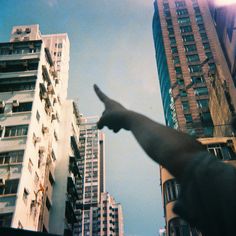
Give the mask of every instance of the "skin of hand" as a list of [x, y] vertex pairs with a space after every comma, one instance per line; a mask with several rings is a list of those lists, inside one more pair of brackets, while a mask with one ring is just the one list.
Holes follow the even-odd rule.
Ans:
[[105, 106], [105, 110], [102, 115], [97, 125], [99, 129], [101, 129], [105, 126], [112, 130], [116, 133], [121, 129], [123, 128], [127, 130], [129, 130], [129, 126], [126, 117], [129, 112], [126, 108], [119, 103], [113, 100], [108, 97], [99, 89], [97, 85], [94, 85], [94, 89], [99, 99], [103, 102]]
[[177, 178], [181, 178], [188, 163], [194, 158], [196, 153], [206, 151], [205, 147], [192, 137], [189, 135], [157, 123], [145, 116], [127, 109], [119, 103], [109, 98], [99, 89], [97, 85], [94, 85], [94, 89], [98, 97], [105, 104], [105, 110], [97, 125], [99, 129], [101, 129], [106, 126], [116, 132], [123, 128], [131, 131], [140, 145], [151, 159], [167, 168], [169, 172]]

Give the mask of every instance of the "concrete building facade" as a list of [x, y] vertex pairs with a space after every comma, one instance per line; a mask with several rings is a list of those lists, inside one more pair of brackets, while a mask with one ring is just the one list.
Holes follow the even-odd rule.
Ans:
[[108, 193], [103, 193], [101, 194], [100, 215], [100, 236], [105, 236], [109, 235], [118, 236], [122, 236], [124, 235], [123, 216], [122, 208], [121, 204], [115, 202], [115, 199]]
[[[74, 103], [66, 99], [67, 93], [69, 62], [69, 42], [67, 34], [49, 35], [41, 35], [38, 25], [28, 25], [26, 26], [15, 26], [12, 30], [10, 42], [0, 44], [0, 170], [0, 225], [9, 227], [20, 228], [36, 231], [43, 231], [58, 234], [72, 235], [73, 228], [76, 218], [73, 214], [73, 207], [78, 197], [75, 186], [75, 181], [79, 179], [79, 173], [74, 164], [80, 157], [75, 147], [78, 143], [79, 137], [79, 115]], [[65, 114], [72, 114], [69, 118]]]
[[76, 204], [76, 212], [78, 220], [75, 231], [75, 235], [82, 236], [90, 236], [94, 235], [101, 236], [124, 236], [123, 216], [121, 204], [116, 203], [114, 199], [110, 194], [106, 192], [105, 183], [106, 176], [105, 175], [105, 136], [97, 127], [98, 117], [81, 117], [80, 130], [80, 140], [79, 145], [81, 159], [78, 163], [78, 165], [81, 177], [81, 181], [78, 181], [78, 185], [77, 187], [79, 195], [79, 199]]
[[105, 191], [105, 154], [104, 150], [105, 140], [104, 134], [99, 131], [96, 124], [98, 119], [97, 117], [81, 117], [80, 140], [80, 145], [81, 161], [79, 161], [79, 168], [82, 179], [80, 183], [78, 183], [78, 190], [81, 198], [77, 202], [77, 213], [79, 221], [76, 231], [76, 235], [98, 235], [99, 229], [98, 214], [99, 216], [99, 206], [101, 197], [101, 193]]
[[[235, 141], [234, 134], [230, 125], [231, 119], [235, 112], [235, 88], [233, 80], [218, 38], [213, 19], [212, 19], [207, 0], [185, 0], [159, 0], [154, 2], [155, 11], [153, 19], [153, 34], [155, 46], [157, 66], [163, 104], [166, 125], [194, 136], [200, 140], [213, 155], [222, 160], [232, 161], [229, 163], [234, 163], [235, 157]], [[183, 220], [173, 213], [172, 208], [179, 195], [180, 186], [174, 177], [164, 168], [160, 167], [161, 184], [162, 190], [164, 212], [166, 224], [166, 235], [176, 236], [179, 235], [202, 235], [196, 229], [192, 228]]]

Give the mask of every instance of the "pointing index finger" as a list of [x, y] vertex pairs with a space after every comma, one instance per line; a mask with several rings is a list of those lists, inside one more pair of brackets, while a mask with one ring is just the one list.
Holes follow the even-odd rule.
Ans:
[[97, 95], [102, 102], [105, 103], [109, 100], [110, 100], [99, 88], [95, 83], [94, 88], [94, 89]]

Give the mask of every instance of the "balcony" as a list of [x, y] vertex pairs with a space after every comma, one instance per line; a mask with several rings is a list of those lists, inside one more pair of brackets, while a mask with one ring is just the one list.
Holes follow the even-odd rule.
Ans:
[[75, 136], [71, 136], [71, 146], [75, 154], [77, 160], [78, 158], [78, 160], [81, 159], [80, 151], [79, 150]]
[[48, 62], [50, 65], [51, 66], [55, 65], [54, 64], [54, 63], [51, 56], [50, 52], [48, 48], [45, 48], [45, 50], [46, 58]]
[[75, 204], [75, 201], [79, 199], [79, 197], [77, 193], [77, 190], [75, 186], [75, 183], [72, 177], [68, 177], [67, 180], [67, 188], [68, 196], [72, 202], [73, 201]]
[[69, 167], [69, 171], [71, 171], [74, 175], [75, 176], [79, 176], [80, 175], [78, 166], [76, 162], [75, 157], [71, 156], [69, 157], [70, 159], [69, 164], [70, 162]]
[[67, 221], [69, 224], [73, 224], [76, 223], [77, 220], [76, 217], [74, 209], [70, 201], [66, 201], [66, 207], [65, 216], [67, 220]]

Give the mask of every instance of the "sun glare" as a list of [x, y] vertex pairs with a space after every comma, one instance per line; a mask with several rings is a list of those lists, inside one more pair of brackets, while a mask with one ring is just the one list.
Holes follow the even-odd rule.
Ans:
[[216, 5], [221, 6], [226, 6], [234, 4], [236, 4], [236, 0], [216, 0]]

